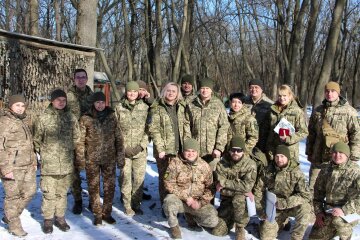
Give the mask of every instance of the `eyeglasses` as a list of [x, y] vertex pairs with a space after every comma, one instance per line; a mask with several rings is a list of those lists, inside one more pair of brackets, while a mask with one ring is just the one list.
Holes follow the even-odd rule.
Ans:
[[230, 151], [234, 153], [239, 153], [243, 152], [243, 149], [239, 148], [231, 148], [231, 150]]
[[78, 76], [76, 77], [75, 78], [75, 79], [80, 80], [85, 80], [89, 77], [85, 76]]

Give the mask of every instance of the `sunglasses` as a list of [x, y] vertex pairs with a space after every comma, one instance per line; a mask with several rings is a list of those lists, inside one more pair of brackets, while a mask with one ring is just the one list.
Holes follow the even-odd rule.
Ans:
[[231, 148], [231, 150], [230, 151], [234, 153], [239, 153], [243, 152], [243, 149], [239, 148]]

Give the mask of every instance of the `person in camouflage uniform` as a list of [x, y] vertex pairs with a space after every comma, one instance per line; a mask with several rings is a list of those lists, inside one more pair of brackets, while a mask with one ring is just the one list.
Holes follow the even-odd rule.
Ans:
[[25, 98], [21, 95], [13, 95], [9, 97], [9, 107], [5, 109], [0, 117], [0, 139], [2, 144], [0, 146], [0, 171], [1, 181], [5, 192], [4, 209], [5, 215], [3, 219], [8, 225], [8, 231], [12, 234], [18, 236], [24, 236], [28, 234], [23, 230], [20, 218], [21, 214], [36, 192], [36, 175], [37, 163], [33, 146], [33, 138], [28, 123], [28, 119], [25, 112], [26, 108]]
[[340, 217], [351, 214], [360, 214], [360, 168], [358, 164], [350, 160], [349, 159], [351, 152], [349, 146], [343, 142], [338, 142], [332, 146], [332, 161], [325, 163], [321, 166], [321, 170], [315, 184], [315, 188], [313, 200], [314, 209], [316, 216], [316, 221], [310, 234], [309, 239], [314, 240], [331, 239], [338, 235], [341, 240], [350, 240], [353, 230], [353, 228], [359, 221], [348, 223]]
[[[76, 117], [79, 120], [81, 116], [85, 114], [91, 107], [91, 102], [88, 98], [94, 93], [88, 85], [87, 87], [88, 78], [87, 73], [85, 69], [76, 69], [74, 72], [74, 85], [70, 87], [67, 93], [67, 106]], [[81, 214], [82, 210], [82, 191], [80, 173], [79, 169], [76, 166], [74, 169], [74, 177], [72, 185], [72, 192], [74, 199], [75, 203], [72, 210], [74, 214]]]
[[225, 225], [224, 221], [218, 218], [216, 209], [210, 203], [210, 201], [213, 197], [212, 191], [213, 179], [212, 170], [208, 164], [198, 156], [199, 144], [194, 138], [184, 140], [183, 151], [181, 155], [170, 157], [168, 169], [166, 171], [164, 179], [165, 187], [169, 194], [166, 197], [164, 201], [163, 208], [171, 230], [172, 237], [177, 239], [181, 238], [181, 233], [177, 217], [177, 213], [185, 213], [186, 220], [192, 229], [198, 225], [210, 228], [219, 227], [218, 225]]
[[78, 121], [66, 106], [66, 93], [60, 89], [56, 89], [51, 94], [51, 102], [48, 107], [35, 123], [34, 132], [34, 143], [35, 151], [41, 156], [41, 181], [40, 186], [43, 193], [43, 197], [41, 209], [44, 220], [43, 229], [44, 233], [51, 233], [53, 230], [53, 220], [55, 215], [55, 224], [61, 231], [68, 231], [70, 227], [65, 220], [65, 213], [67, 206], [67, 192], [71, 185], [73, 177], [75, 147], [79, 140], [80, 136]]
[[[295, 97], [291, 89], [288, 85], [281, 85], [278, 90], [278, 99], [275, 104], [273, 104], [267, 120], [269, 124], [268, 136], [267, 141], [267, 152], [269, 160], [274, 159], [274, 153], [277, 146], [283, 144], [288, 146], [290, 150], [290, 154], [292, 159], [299, 162], [299, 142], [308, 135], [307, 125], [304, 113], [302, 107]], [[280, 134], [276, 133], [274, 130], [277, 125], [282, 118], [285, 118], [295, 129], [295, 133], [288, 136], [280, 132]]]
[[159, 99], [151, 106], [150, 115], [148, 122], [150, 135], [153, 141], [154, 149], [154, 156], [156, 160], [159, 176], [159, 193], [161, 205], [166, 195], [166, 191], [164, 185], [164, 175], [168, 166], [169, 156], [176, 156], [181, 149], [183, 144], [184, 130], [184, 113], [186, 104], [182, 99], [179, 85], [173, 82], [169, 82], [163, 88]]
[[124, 160], [119, 162], [120, 174], [119, 184], [121, 188], [122, 197], [126, 214], [132, 216], [135, 214], [144, 214], [140, 207], [142, 198], [143, 186], [146, 168], [147, 146], [149, 142], [148, 138], [146, 122], [148, 114], [148, 106], [143, 101], [138, 99], [138, 95], [139, 85], [135, 81], [131, 81], [126, 84], [126, 95], [115, 108], [115, 112], [119, 126], [122, 131], [124, 140], [124, 148], [125, 156]]
[[192, 137], [198, 141], [200, 145], [200, 149], [199, 156], [209, 163], [214, 172], [215, 171], [216, 165], [219, 161], [222, 153], [225, 149], [227, 141], [227, 134], [229, 126], [226, 109], [220, 99], [212, 95], [212, 90], [214, 86], [213, 79], [206, 78], [200, 81], [200, 94], [187, 105], [185, 113], [184, 130], [184, 139]]
[[310, 171], [310, 188], [312, 191], [316, 180], [317, 176], [320, 171], [320, 165], [331, 160], [331, 146], [338, 141], [342, 141], [348, 144], [351, 152], [350, 159], [355, 161], [360, 159], [360, 129], [357, 112], [354, 108], [350, 106], [346, 99], [340, 96], [340, 86], [335, 82], [329, 82], [325, 87], [325, 98], [321, 106], [316, 107], [311, 115], [308, 128], [309, 132], [306, 145], [306, 153], [311, 164]]
[[264, 86], [262, 81], [258, 79], [254, 79], [249, 82], [249, 95], [244, 98], [244, 103], [250, 110], [252, 115], [255, 117], [258, 124], [259, 132], [258, 141], [256, 145], [262, 152], [266, 152], [266, 144], [268, 132], [268, 124], [266, 120], [265, 120], [270, 110], [271, 105], [274, 103], [271, 99], [269, 99], [263, 91], [264, 90]]
[[232, 228], [235, 221], [236, 226], [236, 240], [245, 240], [245, 228], [249, 221], [249, 219], [246, 204], [246, 197], [250, 191], [251, 192], [256, 180], [257, 172], [257, 167], [255, 162], [244, 152], [246, 144], [241, 136], [235, 135], [230, 141], [228, 153], [224, 155], [222, 159], [218, 164], [215, 172], [216, 186], [216, 190], [220, 192], [220, 207], [217, 209], [219, 217], [225, 220], [227, 226], [223, 228], [214, 228], [212, 233], [215, 235], [226, 235]]
[[[300, 170], [298, 162], [291, 158], [291, 154], [290, 147], [283, 145], [279, 145], [276, 149], [274, 161], [271, 162], [260, 178], [261, 184], [261, 193], [257, 195], [262, 195], [263, 211], [257, 214], [264, 220], [260, 227], [260, 239], [265, 240], [271, 240], [276, 239], [278, 233], [282, 230], [279, 226], [283, 226], [288, 217], [295, 217], [296, 222], [293, 228], [291, 235], [291, 240], [302, 240], [308, 225], [311, 224], [314, 218], [311, 208], [310, 202], [311, 196], [308, 189], [303, 172]], [[273, 223], [266, 219], [265, 209], [266, 197], [266, 190], [267, 190], [275, 194], [277, 198], [276, 207], [276, 215], [275, 220]]]
[[233, 136], [238, 135], [242, 137], [245, 141], [245, 146], [244, 150], [250, 153], [255, 146], [258, 141], [258, 125], [255, 118], [251, 113], [249, 109], [243, 106], [244, 98], [245, 96], [241, 93], [232, 93], [229, 98], [230, 102], [230, 112], [228, 117], [230, 125], [228, 132], [227, 141], [229, 143]]
[[193, 75], [186, 74], [182, 76], [180, 81], [181, 87], [181, 92], [185, 102], [188, 103], [192, 101], [196, 96], [196, 95], [194, 92], [194, 86], [195, 82], [194, 77]]
[[[116, 161], [121, 162], [124, 156], [123, 149], [123, 138], [113, 110], [105, 105], [106, 99], [105, 95], [101, 92], [97, 92], [92, 95], [93, 108], [80, 118], [80, 128], [81, 136], [80, 141], [76, 148], [76, 165], [81, 169], [86, 168], [86, 174], [92, 211], [94, 215], [94, 225], [101, 225], [103, 220], [110, 224], [116, 223], [115, 219], [111, 216], [113, 199], [115, 190], [116, 168]], [[102, 176], [104, 193], [103, 206], [101, 206], [100, 197], [100, 175]]]

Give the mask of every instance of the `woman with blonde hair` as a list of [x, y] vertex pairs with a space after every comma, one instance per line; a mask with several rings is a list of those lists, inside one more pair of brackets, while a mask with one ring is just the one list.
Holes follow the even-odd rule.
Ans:
[[179, 85], [173, 82], [168, 82], [161, 91], [160, 98], [151, 106], [149, 122], [149, 132], [154, 144], [154, 154], [157, 164], [159, 176], [159, 192], [161, 205], [166, 195], [166, 191], [164, 187], [164, 175], [168, 165], [168, 160], [169, 156], [177, 155], [178, 152], [182, 150], [184, 131], [183, 127], [184, 123], [184, 113], [186, 104], [183, 99]]
[[[271, 160], [273, 159], [274, 153], [277, 146], [282, 144], [288, 146], [290, 150], [290, 157], [299, 163], [299, 143], [303, 138], [307, 137], [308, 133], [306, 121], [304, 112], [300, 103], [295, 96], [290, 86], [286, 85], [281, 85], [278, 89], [278, 98], [276, 102], [272, 105], [268, 118], [268, 126], [267, 149], [268, 159]], [[282, 125], [283, 122], [288, 122], [289, 124]]]

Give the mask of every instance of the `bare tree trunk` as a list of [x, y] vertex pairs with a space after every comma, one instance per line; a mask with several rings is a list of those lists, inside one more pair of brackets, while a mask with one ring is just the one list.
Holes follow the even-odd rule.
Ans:
[[10, 10], [10, 5], [11, 7], [10, 0], [5, 0], [5, 10], [4, 8], [5, 12], [5, 30], [10, 31], [11, 31], [10, 26], [11, 20], [13, 16], [11, 15], [13, 15], [13, 11]]
[[356, 60], [355, 65], [353, 76], [352, 93], [352, 105], [355, 107], [360, 106], [357, 104], [360, 104], [359, 97], [360, 96], [359, 91], [359, 78], [360, 60], [360, 47], [358, 44], [358, 49], [355, 60]]
[[309, 16], [308, 26], [305, 39], [304, 46], [304, 54], [302, 59], [300, 89], [300, 95], [299, 93], [300, 101], [305, 105], [303, 106], [307, 106], [308, 94], [309, 94], [308, 89], [308, 84], [310, 76], [309, 75], [309, 71], [311, 63], [311, 59], [314, 47], [315, 40], [315, 36], [317, 21], [319, 13], [319, 0], [311, 0], [310, 17]]
[[30, 35], [38, 36], [39, 34], [38, 20], [39, 18], [39, 5], [38, 0], [31, 0], [29, 1], [30, 13], [30, 22], [29, 20], [30, 26]]
[[124, 23], [124, 30], [125, 48], [126, 56], [128, 67], [128, 81], [132, 81], [133, 79], [133, 61], [131, 53], [130, 31], [130, 29], [128, 19], [127, 9], [125, 0], [122, 0], [122, 12]]
[[156, 0], [155, 4], [156, 8], [155, 18], [156, 26], [155, 28], [156, 32], [156, 42], [154, 50], [154, 54], [155, 72], [155, 79], [158, 85], [161, 85], [162, 81], [162, 76], [161, 65], [162, 67], [161, 60], [161, 53], [163, 36], [162, 32], [163, 28], [162, 20], [161, 7], [162, 0]]
[[347, 0], [336, 0], [335, 6], [331, 23], [325, 51], [323, 63], [320, 74], [313, 97], [314, 101], [313, 102], [314, 106], [319, 105], [323, 99], [324, 89], [325, 84], [329, 81], [330, 76], [333, 65], [333, 59], [335, 54], [337, 43], [339, 37], [341, 22], [342, 17], [344, 8]]
[[61, 17], [59, 0], [54, 0], [54, 10], [55, 14], [56, 30], [56, 38], [54, 38], [58, 41], [61, 41], [61, 30], [62, 32], [61, 25], [61, 21], [62, 21]]

